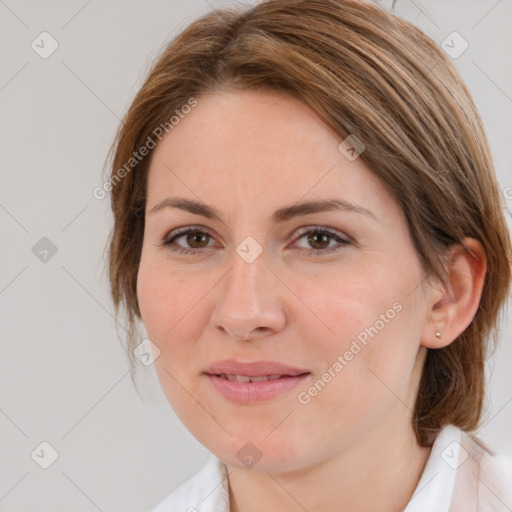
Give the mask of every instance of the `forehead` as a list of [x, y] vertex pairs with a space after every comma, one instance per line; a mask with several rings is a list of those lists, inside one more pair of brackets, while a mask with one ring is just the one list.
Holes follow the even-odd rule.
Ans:
[[155, 149], [150, 168], [148, 186], [148, 209], [169, 194], [205, 200], [208, 204], [215, 203], [220, 210], [229, 207], [230, 196], [237, 198], [236, 206], [243, 209], [244, 205], [276, 206], [305, 198], [309, 200], [338, 195], [348, 200], [357, 198], [358, 202], [370, 202], [374, 207], [384, 192], [383, 186], [359, 158], [353, 161], [348, 160], [337, 148], [342, 139], [307, 106], [295, 98], [275, 93], [247, 91], [221, 93], [197, 98], [197, 106], [166, 134]]

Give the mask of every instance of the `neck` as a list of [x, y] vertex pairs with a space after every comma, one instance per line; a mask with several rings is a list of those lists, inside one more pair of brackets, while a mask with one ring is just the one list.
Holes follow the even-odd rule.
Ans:
[[355, 443], [335, 453], [330, 457], [313, 466], [288, 472], [270, 474], [264, 471], [253, 471], [228, 465], [230, 494], [230, 512], [254, 512], [264, 510], [268, 512], [286, 511], [309, 512], [366, 512], [371, 509], [383, 512], [394, 512], [404, 509], [412, 496], [428, 459], [431, 449], [419, 446], [409, 420], [398, 427], [390, 414], [389, 426], [382, 425], [370, 431]]

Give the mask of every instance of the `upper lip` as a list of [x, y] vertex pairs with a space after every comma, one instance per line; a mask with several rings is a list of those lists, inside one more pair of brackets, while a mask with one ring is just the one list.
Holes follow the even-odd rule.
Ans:
[[232, 359], [217, 362], [208, 367], [204, 372], [211, 375], [219, 375], [223, 374], [230, 375], [238, 375], [251, 377], [256, 376], [281, 375], [288, 376], [295, 376], [311, 372], [307, 370], [289, 366], [275, 361], [268, 361], [240, 362]]

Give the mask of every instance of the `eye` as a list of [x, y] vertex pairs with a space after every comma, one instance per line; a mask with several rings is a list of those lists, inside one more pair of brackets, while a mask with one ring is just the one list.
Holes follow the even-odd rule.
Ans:
[[[212, 237], [205, 231], [199, 228], [188, 228], [171, 232], [160, 245], [167, 248], [172, 251], [187, 254], [196, 254], [205, 248], [207, 243]], [[191, 248], [182, 246], [176, 243], [176, 241], [182, 238], [185, 240], [185, 243], [193, 247]]]
[[[347, 237], [340, 236], [339, 232], [332, 231], [326, 228], [318, 226], [313, 229], [309, 229], [306, 231], [302, 231], [301, 235], [298, 240], [306, 238], [308, 244], [312, 245], [314, 249], [305, 249], [306, 255], [318, 255], [322, 256], [334, 252], [338, 252], [345, 246], [352, 244], [351, 240]], [[328, 247], [332, 241], [338, 242], [333, 246]]]
[[[165, 247], [174, 252], [185, 254], [197, 254], [211, 247], [207, 243], [213, 238], [209, 233], [198, 227], [189, 227], [171, 232], [159, 245]], [[306, 237], [307, 243], [314, 247], [311, 249], [303, 248], [307, 255], [321, 256], [334, 252], [338, 252], [343, 246], [352, 245], [351, 240], [347, 237], [340, 236], [338, 232], [320, 226], [312, 229], [310, 227], [306, 232], [303, 229], [297, 241]], [[186, 246], [177, 243], [179, 239], [183, 239]], [[330, 245], [332, 241], [338, 242], [334, 246]]]

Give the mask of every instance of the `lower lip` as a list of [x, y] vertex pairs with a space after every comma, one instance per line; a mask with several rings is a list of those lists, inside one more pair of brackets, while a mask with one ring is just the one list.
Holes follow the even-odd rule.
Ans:
[[237, 403], [245, 404], [272, 399], [278, 395], [290, 390], [302, 382], [311, 374], [305, 374], [297, 376], [281, 377], [279, 379], [256, 382], [241, 382], [228, 380], [222, 377], [207, 374], [206, 375], [217, 391], [226, 398]]

